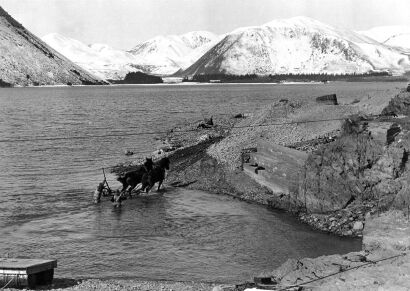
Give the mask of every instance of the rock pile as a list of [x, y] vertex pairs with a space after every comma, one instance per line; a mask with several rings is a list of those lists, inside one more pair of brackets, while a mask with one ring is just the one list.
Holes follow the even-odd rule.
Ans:
[[371, 212], [374, 206], [372, 205], [365, 205], [357, 207], [348, 209], [344, 209], [334, 212], [325, 214], [315, 213], [301, 213], [299, 216], [300, 220], [312, 226], [317, 229], [322, 231], [329, 232], [337, 234], [341, 236], [361, 236], [365, 223], [365, 219], [366, 213]]

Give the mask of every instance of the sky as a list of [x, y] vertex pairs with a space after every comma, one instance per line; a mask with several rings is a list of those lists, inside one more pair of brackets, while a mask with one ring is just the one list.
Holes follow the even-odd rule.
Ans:
[[358, 30], [365, 30], [376, 26], [393, 25], [410, 25], [410, 0], [0, 0], [0, 6], [32, 32], [41, 37], [50, 33], [59, 33], [72, 38], [77, 39], [87, 44], [98, 43], [107, 44], [119, 49], [130, 49], [140, 42], [147, 40], [158, 35], [181, 34], [191, 31], [200, 30], [207, 30], [219, 34], [226, 33], [240, 27], [246, 26], [261, 25], [274, 19], [298, 16], [307, 16], [334, 26]]

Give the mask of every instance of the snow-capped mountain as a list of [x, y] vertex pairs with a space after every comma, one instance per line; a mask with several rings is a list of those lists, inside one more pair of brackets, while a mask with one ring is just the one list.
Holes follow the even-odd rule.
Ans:
[[209, 73], [248, 74], [311, 73], [342, 73], [365, 72], [379, 70], [388, 70], [394, 72], [402, 72], [410, 69], [409, 57], [397, 49], [382, 44], [364, 35], [351, 31], [336, 28], [306, 17], [296, 17], [288, 19], [276, 20], [261, 26], [238, 28], [227, 35], [180, 75], [189, 75]]
[[43, 41], [58, 51], [73, 62], [97, 76], [104, 79], [122, 79], [129, 72], [138, 70], [134, 65], [136, 62], [135, 57], [125, 51], [117, 50], [105, 44], [94, 44], [89, 46], [77, 40], [56, 33], [52, 33], [42, 37]]
[[36, 85], [78, 84], [93, 84], [102, 83], [100, 80], [73, 63], [32, 34], [0, 7], [0, 50], [1, 54], [0, 63], [0, 80], [6, 83], [23, 86]]
[[181, 69], [185, 69], [191, 65], [197, 60], [209, 49], [220, 40], [220, 37], [210, 32], [204, 31], [195, 31], [180, 35], [158, 36], [139, 44], [128, 52], [133, 55], [138, 59], [137, 63], [146, 69], [150, 73], [162, 75], [172, 74]]
[[209, 73], [249, 74], [314, 73], [360, 73], [372, 71], [389, 71], [395, 73], [401, 73], [410, 70], [410, 49], [407, 40], [410, 36], [410, 28], [397, 27], [377, 28], [360, 33], [334, 27], [306, 17], [295, 17], [290, 19], [275, 20], [260, 26], [238, 28], [230, 33], [219, 36], [207, 31], [196, 31], [180, 35], [158, 36], [139, 44], [129, 51], [116, 50], [104, 44], [95, 44], [88, 46], [76, 40], [56, 34], [49, 35], [43, 38], [48, 44], [83, 68], [104, 79], [122, 79], [128, 72], [137, 71], [158, 75], [170, 75], [176, 72], [180, 75], [189, 75]]
[[83, 68], [104, 79], [122, 79], [128, 72], [137, 71], [158, 75], [170, 75], [181, 69], [185, 69], [191, 65], [198, 59], [214, 44], [219, 40], [217, 36], [209, 32], [203, 31], [190, 32], [183, 35], [159, 36], [144, 42], [129, 51], [116, 50], [109, 46], [104, 44], [97, 44], [87, 45], [77, 40], [56, 33], [48, 34], [42, 38], [46, 43]]
[[363, 31], [358, 32], [376, 40], [377, 41], [386, 45], [403, 48], [409, 50], [410, 50], [410, 26], [381, 26], [379, 27], [375, 27], [369, 30]]

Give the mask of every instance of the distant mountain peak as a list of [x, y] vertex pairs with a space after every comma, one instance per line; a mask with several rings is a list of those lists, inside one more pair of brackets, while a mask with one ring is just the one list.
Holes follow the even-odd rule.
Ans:
[[293, 25], [306, 26], [329, 26], [315, 19], [309, 17], [303, 16], [297, 16], [295, 17], [280, 19], [276, 19], [266, 23], [261, 26], [289, 26]]
[[402, 48], [409, 52], [410, 52], [410, 26], [397, 25], [395, 26], [383, 26], [375, 27], [365, 31], [359, 31], [358, 33], [366, 36], [376, 40], [381, 43], [389, 46], [398, 47]]
[[147, 67], [150, 66], [151, 70], [149, 73], [164, 75], [172, 74], [181, 69], [185, 69], [194, 62], [214, 44], [219, 40], [219, 36], [207, 31], [193, 31], [179, 35], [169, 35], [165, 36], [161, 35], [150, 39], [139, 44], [129, 51], [135, 58], [139, 59], [141, 64]]

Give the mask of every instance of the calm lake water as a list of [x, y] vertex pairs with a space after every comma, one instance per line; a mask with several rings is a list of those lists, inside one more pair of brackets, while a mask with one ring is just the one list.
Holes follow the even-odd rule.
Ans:
[[[62, 277], [108, 277], [236, 282], [246, 279], [258, 272], [276, 267], [290, 257], [303, 257], [352, 251], [360, 248], [361, 240], [343, 239], [312, 231], [288, 215], [227, 197], [168, 187], [165, 192], [126, 201], [121, 209], [114, 209], [109, 201], [96, 205], [92, 204], [92, 193], [102, 177], [101, 168], [134, 159], [124, 155], [124, 151], [147, 152], [154, 150], [158, 143], [153, 135], [134, 134], [143, 131], [163, 131], [178, 123], [188, 120], [199, 120], [204, 116], [253, 111], [281, 98], [311, 98], [322, 94], [337, 93], [339, 99], [351, 100], [369, 95], [395, 91], [403, 83], [333, 83], [324, 85], [184, 85], [49, 88], [24, 88], [0, 89], [0, 255], [58, 258], [59, 264], [56, 275]], [[113, 188], [120, 187], [111, 174], [108, 181]]]

